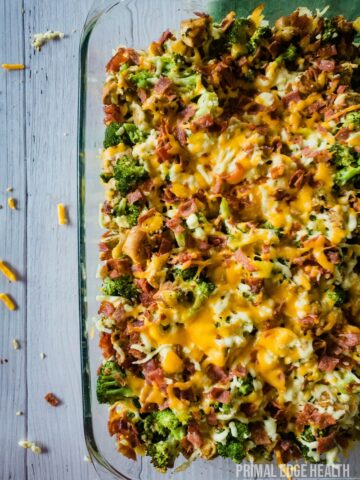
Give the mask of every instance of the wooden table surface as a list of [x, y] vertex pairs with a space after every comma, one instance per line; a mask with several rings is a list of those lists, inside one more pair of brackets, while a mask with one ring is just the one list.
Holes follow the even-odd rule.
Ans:
[[[7, 261], [19, 274], [20, 280], [13, 284], [1, 275], [0, 290], [11, 295], [18, 306], [16, 311], [10, 312], [0, 304], [0, 480], [80, 480], [97, 478], [93, 466], [83, 460], [87, 452], [83, 436], [80, 373], [77, 267], [76, 196], [78, 65], [78, 53], [80, 33], [92, 0], [0, 0], [0, 63], [25, 63], [25, 71], [7, 71], [0, 69], [0, 206], [0, 258]], [[50, 29], [59, 30], [67, 34], [63, 40], [50, 42], [39, 52], [35, 52], [31, 44], [32, 35]], [[57, 202], [62, 202], [68, 206], [70, 221], [69, 226], [59, 226], [57, 222]], [[44, 453], [37, 455], [18, 446], [18, 442], [26, 438], [42, 446]], [[45, 403], [44, 396], [48, 392], [53, 392], [62, 400], [61, 405], [55, 408]], [[18, 205], [16, 212], [7, 206], [8, 196], [14, 196]], [[12, 339], [18, 339], [22, 347], [18, 350], [13, 350]], [[17, 411], [24, 412], [23, 416], [16, 416]], [[40, 352], [47, 356], [41, 360]], [[5, 191], [12, 186], [13, 192]]]

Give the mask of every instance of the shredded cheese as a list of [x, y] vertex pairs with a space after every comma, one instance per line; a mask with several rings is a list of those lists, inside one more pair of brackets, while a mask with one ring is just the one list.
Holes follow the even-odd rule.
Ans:
[[9, 280], [13, 282], [17, 281], [17, 278], [15, 272], [10, 269], [1, 259], [0, 262], [0, 270]]
[[12, 299], [8, 295], [4, 293], [0, 293], [0, 301], [2, 301], [9, 310], [14, 311], [16, 308], [16, 306]]
[[2, 63], [2, 68], [6, 70], [21, 70], [25, 69], [25, 65], [23, 64], [12, 64], [4, 63], [3, 65]]
[[17, 206], [16, 205], [16, 200], [14, 198], [10, 197], [9, 197], [7, 202], [10, 209], [16, 210]]
[[58, 221], [59, 225], [64, 225], [68, 224], [68, 219], [66, 209], [64, 205], [65, 204], [60, 203], [57, 205], [58, 217]]

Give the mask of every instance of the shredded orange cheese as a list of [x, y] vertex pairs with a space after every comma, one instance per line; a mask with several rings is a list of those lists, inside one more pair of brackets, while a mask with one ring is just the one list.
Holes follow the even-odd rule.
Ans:
[[14, 209], [12, 210], [16, 210], [16, 200], [14, 198], [10, 197], [8, 199], [8, 204], [9, 208]]
[[23, 64], [10, 64], [4, 63], [3, 65], [2, 63], [2, 68], [6, 70], [21, 70], [25, 69], [25, 65]]
[[65, 204], [60, 203], [57, 205], [58, 213], [58, 221], [59, 225], [66, 225], [68, 222], [67, 214], [66, 213], [66, 209], [64, 205]]
[[0, 293], [0, 301], [2, 301], [8, 309], [12, 311], [16, 309], [16, 306], [12, 299], [6, 294], [4, 293]]
[[336, 113], [328, 118], [327, 121], [329, 121], [338, 118], [347, 113], [360, 109], [360, 104], [356, 104], [358, 105], [352, 105], [346, 108], [341, 111]]
[[0, 271], [11, 281], [15, 282], [17, 279], [16, 275], [1, 259], [0, 262]]

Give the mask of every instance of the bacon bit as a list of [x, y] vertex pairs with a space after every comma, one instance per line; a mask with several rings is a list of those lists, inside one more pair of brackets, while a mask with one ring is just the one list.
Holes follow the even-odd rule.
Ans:
[[193, 117], [196, 112], [196, 109], [194, 105], [190, 104], [180, 113], [180, 117], [183, 123], [185, 123], [192, 117]]
[[116, 352], [112, 344], [111, 339], [111, 335], [110, 333], [100, 332], [99, 346], [102, 350], [103, 356], [106, 360], [107, 359], [116, 354]]
[[10, 209], [16, 210], [17, 206], [16, 205], [16, 200], [14, 198], [10, 197], [9, 197], [7, 202]]
[[317, 56], [322, 58], [334, 56], [337, 54], [337, 49], [335, 45], [331, 45], [320, 48], [317, 52]]
[[344, 127], [340, 129], [335, 136], [335, 138], [339, 141], [345, 141], [349, 138], [351, 131], [351, 130], [345, 127]]
[[3, 65], [2, 63], [2, 68], [6, 70], [21, 70], [25, 69], [25, 65], [23, 64], [10, 64], [4, 63]]
[[345, 92], [348, 87], [347, 85], [339, 85], [337, 89], [337, 93], [336, 91], [337, 94], [341, 94]]
[[143, 364], [143, 372], [146, 380], [148, 384], [152, 385], [154, 382], [160, 390], [166, 391], [167, 386], [164, 375], [163, 371], [154, 358]]
[[53, 393], [49, 392], [51, 393], [47, 393], [44, 398], [51, 406], [56, 407], [60, 404], [60, 401]]
[[209, 396], [213, 399], [219, 402], [226, 404], [230, 402], [230, 391], [222, 388], [215, 387], [209, 392]]
[[299, 449], [296, 444], [295, 444], [289, 440], [280, 440], [277, 445], [276, 448], [277, 448], [276, 453], [278, 453], [277, 457], [280, 456], [277, 459], [278, 464], [284, 464], [288, 463], [292, 460], [293, 460], [297, 459], [301, 457], [301, 453]]
[[196, 213], [198, 209], [196, 203], [194, 199], [191, 199], [181, 204], [178, 208], [178, 212], [181, 217], [186, 218], [190, 216], [191, 214]]
[[321, 437], [317, 438], [317, 452], [320, 454], [324, 453], [329, 450], [333, 448], [335, 445], [335, 438], [336, 432], [332, 432], [331, 434], [325, 437]]
[[120, 259], [115, 259], [111, 258], [106, 261], [106, 268], [111, 279], [119, 278], [122, 275], [130, 273], [131, 267], [131, 265], [128, 259], [124, 258]]
[[241, 365], [238, 365], [231, 369], [230, 374], [231, 377], [236, 377], [243, 378], [245, 377], [247, 372], [245, 367]]
[[206, 416], [207, 423], [210, 425], [215, 426], [218, 424], [218, 421], [216, 413], [213, 407], [210, 407], [210, 414], [209, 412]]
[[340, 347], [346, 350], [351, 349], [355, 347], [360, 344], [360, 334], [351, 332], [349, 333], [344, 333], [340, 334], [337, 338], [337, 342]]
[[141, 103], [144, 103], [147, 99], [148, 97], [146, 91], [144, 89], [140, 88], [137, 92], [140, 99]]
[[282, 98], [282, 101], [285, 106], [287, 106], [292, 102], [298, 103], [301, 99], [300, 93], [298, 90], [294, 90], [289, 93]]
[[212, 364], [210, 364], [207, 369], [207, 374], [210, 379], [214, 382], [222, 382], [222, 383], [226, 382], [229, 378], [229, 376], [222, 367]]
[[318, 61], [317, 60], [316, 65], [321, 71], [330, 72], [334, 71], [336, 65], [334, 60], [328, 60], [322, 59]]
[[131, 192], [127, 195], [127, 199], [129, 204], [133, 204], [138, 201], [144, 198], [143, 195], [142, 191], [138, 189], [134, 190], [136, 191]]
[[100, 307], [97, 314], [105, 316], [107, 318], [111, 316], [114, 313], [115, 309], [115, 308], [112, 303], [111, 303], [107, 301], [103, 301], [102, 303], [101, 301]]
[[311, 328], [316, 324], [318, 320], [318, 316], [313, 314], [308, 315], [300, 319], [299, 320], [300, 323], [304, 330], [307, 330]]
[[172, 82], [169, 78], [165, 77], [161, 77], [155, 85], [154, 90], [155, 93], [160, 95], [164, 95], [165, 93], [169, 91], [170, 87], [172, 86]]
[[156, 148], [156, 154], [158, 155], [158, 159], [159, 163], [165, 162], [171, 158], [171, 156], [169, 152], [171, 150], [171, 146], [170, 144], [166, 144]]
[[226, 243], [226, 238], [224, 237], [209, 235], [207, 240], [208, 240], [209, 245], [213, 247], [217, 247], [224, 246]]
[[65, 208], [64, 204], [61, 203], [57, 205], [58, 219], [58, 224], [60, 225], [64, 225], [68, 224], [68, 219], [66, 207]]
[[138, 221], [139, 224], [141, 225], [144, 221], [153, 216], [156, 214], [156, 210], [155, 208], [151, 208], [139, 216]]
[[203, 439], [202, 439], [198, 425], [194, 423], [191, 423], [188, 427], [188, 431], [186, 437], [186, 438], [194, 447], [198, 449], [199, 448], [203, 445]]
[[320, 413], [314, 405], [307, 403], [302, 411], [298, 413], [296, 420], [297, 426], [302, 430], [304, 426], [309, 424], [309, 422], [313, 423], [316, 426], [321, 429], [323, 429], [336, 424], [336, 420], [329, 414], [325, 413]]
[[214, 184], [212, 187], [212, 192], [215, 194], [221, 194], [223, 187], [224, 180], [221, 177], [217, 176], [216, 175], [216, 179]]
[[104, 105], [103, 110], [105, 114], [104, 119], [104, 123], [106, 124], [112, 122], [121, 122], [123, 118], [119, 105], [112, 104], [110, 105]]
[[221, 25], [221, 30], [224, 32], [226, 32], [231, 26], [234, 22], [236, 15], [237, 14], [233, 11], [230, 11], [222, 21]]
[[126, 313], [123, 305], [121, 304], [119, 304], [114, 311], [112, 315], [113, 318], [116, 324], [121, 324], [125, 319], [126, 321]]
[[198, 12], [194, 12], [195, 15], [201, 18], [208, 18], [209, 16], [210, 15], [204, 12], [200, 12], [196, 11]]
[[2, 301], [9, 310], [13, 311], [16, 309], [16, 305], [9, 295], [8, 295], [4, 293], [0, 293], [0, 301]]
[[330, 372], [332, 372], [336, 367], [339, 362], [339, 359], [325, 355], [323, 355], [320, 359], [318, 364], [318, 368], [323, 371]]
[[263, 288], [264, 284], [264, 283], [263, 279], [259, 278], [255, 278], [249, 277], [251, 278], [246, 279], [246, 284], [250, 286], [250, 289], [251, 293], [255, 294], [259, 294]]
[[289, 187], [292, 188], [301, 189], [302, 185], [303, 186], [305, 178], [305, 173], [307, 173], [303, 170], [299, 169], [300, 170], [295, 171], [293, 175], [290, 178], [289, 183]]
[[182, 221], [180, 217], [179, 217], [176, 216], [171, 219], [170, 219], [166, 222], [166, 226], [171, 229], [174, 233], [181, 233], [186, 230], [185, 229], [182, 225]]
[[180, 126], [178, 124], [175, 129], [175, 135], [181, 146], [186, 146], [187, 142], [187, 138], [185, 130]]
[[213, 118], [210, 114], [206, 114], [193, 121], [191, 125], [194, 127], [195, 131], [198, 130], [202, 129], [206, 129], [213, 126], [215, 123], [214, 119]]
[[318, 111], [325, 106], [325, 102], [323, 101], [317, 100], [307, 107], [306, 111], [311, 115]]
[[129, 61], [129, 60], [134, 64], [139, 65], [139, 57], [135, 50], [128, 48], [124, 48], [120, 47], [117, 52], [110, 60], [106, 66], [106, 72], [115, 72], [119, 70], [120, 66]]
[[170, 39], [174, 39], [175, 38], [171, 31], [169, 30], [167, 30], [163, 32], [160, 38], [157, 43], [162, 46], [166, 41]]
[[108, 421], [108, 430], [111, 436], [117, 433], [120, 440], [121, 438], [126, 439], [132, 448], [134, 448], [140, 444], [137, 430], [134, 424], [127, 420], [126, 414], [119, 419], [117, 418]]
[[170, 252], [172, 247], [172, 241], [166, 237], [164, 236], [162, 236], [159, 249], [159, 254], [161, 255]]
[[339, 264], [341, 262], [340, 258], [340, 254], [336, 247], [330, 247], [326, 249], [324, 249], [324, 252], [329, 261], [335, 265]]
[[0, 270], [9, 280], [13, 282], [17, 281], [17, 278], [15, 272], [13, 272], [1, 259], [0, 262]]
[[260, 422], [256, 422], [251, 424], [250, 425], [251, 438], [255, 443], [257, 445], [267, 445], [271, 444], [271, 441], [265, 429], [264, 425]]
[[284, 174], [285, 170], [285, 166], [283, 165], [278, 165], [280, 166], [272, 167], [270, 170], [270, 172], [271, 178], [275, 179], [280, 177]]
[[237, 260], [247, 271], [252, 272], [254, 272], [258, 269], [253, 264], [251, 261], [240, 248], [239, 249], [235, 251], [234, 256], [235, 260]]

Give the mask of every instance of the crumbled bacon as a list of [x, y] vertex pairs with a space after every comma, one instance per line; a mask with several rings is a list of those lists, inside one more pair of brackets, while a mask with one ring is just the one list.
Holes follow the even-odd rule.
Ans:
[[111, 316], [114, 313], [115, 309], [115, 308], [112, 303], [111, 303], [107, 301], [103, 301], [102, 303], [101, 301], [100, 307], [97, 314], [105, 316], [107, 318]]
[[171, 86], [172, 86], [172, 82], [169, 78], [163, 77], [161, 77], [155, 85], [154, 90], [155, 93], [161, 95], [163, 95], [168, 92]]
[[267, 445], [271, 444], [271, 441], [267, 433], [263, 424], [263, 423], [260, 422], [250, 423], [251, 440], [252, 439], [256, 445]]
[[119, 105], [111, 104], [109, 105], [104, 105], [103, 109], [105, 114], [104, 119], [104, 123], [107, 124], [111, 122], [121, 122], [123, 118]]
[[288, 463], [292, 460], [293, 460], [297, 459], [301, 457], [301, 453], [298, 447], [295, 443], [290, 440], [280, 440], [277, 445], [276, 447], [279, 451], [282, 463]]
[[206, 129], [213, 126], [215, 123], [215, 122], [213, 118], [210, 114], [205, 114], [192, 122], [192, 126], [194, 127], [195, 131], [197, 130]]
[[332, 432], [331, 434], [325, 437], [318, 437], [317, 440], [318, 444], [317, 445], [317, 450], [319, 454], [325, 453], [326, 452], [331, 449], [335, 446], [335, 438], [336, 432]]
[[100, 332], [99, 346], [102, 350], [103, 356], [106, 360], [107, 359], [116, 354], [116, 352], [113, 347], [113, 345], [111, 339], [111, 335], [110, 333]]
[[175, 216], [166, 222], [166, 226], [171, 229], [174, 233], [181, 233], [186, 230], [185, 229], [182, 224], [182, 220], [180, 217], [176, 216]]
[[50, 392], [46, 394], [44, 398], [51, 406], [55, 407], [59, 405], [60, 404], [60, 400], [52, 393]]
[[229, 376], [222, 367], [212, 364], [210, 364], [207, 369], [207, 374], [212, 381], [217, 382], [224, 382], [228, 380]]
[[337, 338], [337, 342], [339, 346], [345, 350], [348, 350], [360, 345], [360, 333], [356, 333], [350, 332], [348, 333], [344, 333], [340, 334]]
[[144, 198], [143, 195], [142, 191], [139, 189], [134, 190], [136, 191], [131, 192], [127, 195], [127, 199], [129, 204], [133, 204], [140, 200]]
[[200, 432], [199, 426], [195, 423], [194, 422], [189, 424], [187, 433], [186, 437], [189, 442], [196, 448], [200, 448], [203, 444], [203, 439]]
[[334, 60], [328, 60], [322, 59], [316, 62], [317, 67], [322, 71], [329, 72], [335, 71], [334, 70], [336, 65]]
[[194, 199], [190, 199], [181, 204], [178, 209], [179, 215], [184, 218], [190, 217], [188, 216], [191, 214], [196, 213], [198, 209], [196, 203]]
[[282, 97], [282, 101], [286, 107], [287, 106], [292, 102], [298, 103], [301, 99], [301, 96], [299, 91], [298, 90], [294, 90]]
[[235, 251], [234, 256], [235, 260], [237, 260], [247, 271], [252, 272], [256, 271], [257, 270], [255, 266], [242, 250], [239, 247], [239, 249]]
[[301, 188], [303, 185], [305, 180], [305, 176], [306, 172], [303, 170], [299, 169], [294, 172], [294, 173], [290, 178], [289, 183], [289, 187], [292, 188], [301, 189]]
[[336, 421], [330, 414], [324, 413], [319, 412], [314, 405], [308, 403], [304, 407], [302, 411], [298, 413], [296, 420], [297, 426], [301, 429], [310, 423], [312, 423], [316, 426], [321, 429], [327, 428], [328, 426], [335, 425]]
[[230, 402], [230, 392], [229, 390], [221, 389], [223, 388], [213, 387], [209, 393], [210, 397], [218, 402], [220, 402], [226, 404]]
[[170, 39], [174, 39], [175, 38], [171, 31], [169, 30], [167, 30], [163, 32], [159, 40], [158, 39], [158, 43], [162, 46], [166, 41]]
[[161, 368], [155, 360], [151, 359], [143, 365], [143, 371], [146, 381], [151, 385], [156, 384], [160, 390], [166, 391], [166, 383], [163, 370]]
[[133, 49], [129, 48], [123, 48], [121, 47], [106, 65], [106, 72], [117, 72], [121, 65], [130, 61], [132, 64], [139, 65], [139, 57], [137, 53]]
[[338, 364], [339, 363], [339, 359], [334, 357], [326, 356], [328, 355], [323, 355], [320, 359], [318, 365], [319, 369], [323, 371], [330, 372], [334, 370]]
[[126, 320], [126, 313], [123, 305], [121, 304], [119, 304], [114, 311], [112, 315], [113, 319], [114, 319], [115, 323], [120, 324]]

